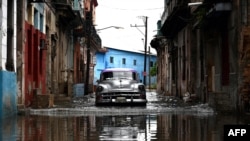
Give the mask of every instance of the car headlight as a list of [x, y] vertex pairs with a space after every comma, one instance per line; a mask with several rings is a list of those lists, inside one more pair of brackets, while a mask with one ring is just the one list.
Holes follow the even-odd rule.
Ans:
[[138, 88], [140, 91], [145, 91], [145, 86], [143, 85], [139, 85]]
[[98, 86], [96, 89], [97, 92], [99, 92], [103, 91], [104, 88], [102, 86]]

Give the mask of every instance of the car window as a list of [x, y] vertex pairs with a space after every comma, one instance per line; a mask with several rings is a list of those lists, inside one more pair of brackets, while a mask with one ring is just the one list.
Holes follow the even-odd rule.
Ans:
[[102, 80], [112, 80], [123, 79], [136, 80], [136, 74], [135, 72], [125, 71], [117, 71], [113, 72], [104, 72], [102, 75]]
[[102, 75], [103, 79], [102, 77], [102, 80], [108, 80], [113, 78], [113, 72], [104, 72]]

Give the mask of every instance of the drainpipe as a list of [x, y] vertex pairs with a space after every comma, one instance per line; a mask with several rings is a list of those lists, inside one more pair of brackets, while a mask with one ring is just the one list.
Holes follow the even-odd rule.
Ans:
[[13, 43], [14, 27], [13, 16], [14, 8], [14, 4], [13, 0], [8, 0], [7, 13], [7, 56], [6, 65], [5, 63], [6, 70], [11, 71], [15, 71], [14, 68], [14, 56]]
[[[2, 44], [0, 44], [0, 49], [1, 47], [0, 52], [0, 65], [1, 63], [0, 68], [0, 72], [2, 69]], [[3, 9], [2, 11], [2, 6], [1, 4], [0, 11], [0, 27], [2, 27], [3, 15], [2, 16], [3, 11], [2, 13]], [[0, 32], [1, 33], [0, 36], [0, 43], [2, 43], [3, 34], [2, 33], [3, 31]], [[0, 1], [1, 2], [3, 1], [0, 0]]]

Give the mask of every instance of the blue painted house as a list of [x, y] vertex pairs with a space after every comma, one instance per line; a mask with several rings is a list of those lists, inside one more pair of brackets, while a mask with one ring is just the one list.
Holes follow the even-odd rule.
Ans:
[[[144, 52], [142, 51], [132, 51], [124, 49], [120, 49], [109, 47], [105, 47], [100, 51], [96, 52], [96, 64], [94, 70], [94, 84], [96, 84], [96, 80], [98, 80], [100, 75], [100, 73], [103, 69], [110, 68], [131, 68], [135, 69], [139, 73], [140, 79], [143, 83], [144, 59]], [[156, 62], [156, 54], [151, 53], [149, 54], [151, 55], [147, 54], [146, 69], [147, 74], [146, 79], [146, 85], [150, 84], [149, 83], [149, 81], [151, 85], [156, 84], [156, 76], [153, 76], [149, 77], [148, 75], [149, 69], [149, 63], [151, 68]]]

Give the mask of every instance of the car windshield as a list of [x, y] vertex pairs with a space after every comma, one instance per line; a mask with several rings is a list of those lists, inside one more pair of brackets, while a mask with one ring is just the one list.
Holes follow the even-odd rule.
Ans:
[[102, 79], [104, 80], [108, 80], [123, 79], [136, 80], [136, 74], [135, 72], [125, 71], [115, 71], [113, 72], [104, 72], [102, 75]]

